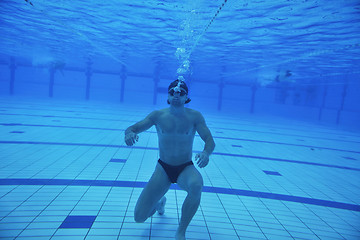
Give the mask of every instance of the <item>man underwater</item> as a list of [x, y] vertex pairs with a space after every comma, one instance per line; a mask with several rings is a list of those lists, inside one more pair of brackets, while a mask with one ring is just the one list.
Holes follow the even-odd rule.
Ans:
[[188, 97], [188, 88], [185, 82], [179, 80], [175, 80], [168, 86], [168, 103], [170, 107], [152, 112], [143, 120], [127, 128], [125, 132], [125, 141], [128, 146], [132, 146], [138, 139], [138, 133], [145, 131], [154, 125], [157, 131], [158, 137], [160, 159], [159, 159], [152, 176], [140, 195], [135, 208], [134, 217], [135, 221], [140, 223], [144, 222], [157, 211], [160, 215], [164, 215], [166, 199], [165, 195], [172, 183], [177, 183], [179, 187], [187, 192], [187, 195], [182, 206], [182, 213], [179, 225], [174, 239], [181, 240], [185, 239], [185, 233], [188, 226], [199, 206], [200, 202], [203, 185], [203, 180], [201, 175], [192, 162], [192, 150], [195, 133], [197, 132], [205, 143], [204, 150], [200, 153], [196, 154], [195, 159], [198, 166], [202, 168], [208, 165], [210, 155], [213, 151], [215, 147], [215, 143], [209, 130], [201, 113], [195, 110], [183, 106], [192, 100]]

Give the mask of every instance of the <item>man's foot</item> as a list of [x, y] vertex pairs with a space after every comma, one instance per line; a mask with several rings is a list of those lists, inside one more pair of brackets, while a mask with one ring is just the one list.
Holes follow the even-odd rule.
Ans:
[[160, 201], [158, 202], [157, 211], [159, 215], [163, 215], [165, 212], [166, 197], [164, 197], [166, 196], [162, 197]]
[[175, 237], [176, 240], [186, 240], [185, 236], [185, 232], [183, 233], [179, 233], [181, 232], [177, 231]]

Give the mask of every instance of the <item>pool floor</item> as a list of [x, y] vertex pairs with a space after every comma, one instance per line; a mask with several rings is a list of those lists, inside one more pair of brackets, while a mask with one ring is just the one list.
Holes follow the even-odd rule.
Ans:
[[[0, 101], [0, 239], [72, 239], [130, 240], [135, 239], [174, 239], [186, 193], [173, 184], [166, 195], [167, 199], [165, 214], [161, 216], [156, 214], [144, 223], [135, 223], [133, 219], [135, 203], [142, 189], [152, 174], [158, 158], [157, 134], [154, 127], [140, 134], [139, 142], [131, 148], [124, 144], [124, 130], [147, 115], [153, 108], [132, 105], [25, 99], [2, 97]], [[204, 178], [204, 187], [200, 206], [187, 231], [187, 239], [212, 239], [216, 240], [253, 239], [360, 239], [360, 133], [300, 121], [249, 116], [244, 117], [207, 113], [203, 114], [216, 142], [216, 148], [207, 167], [199, 170]], [[194, 141], [193, 156], [204, 148], [203, 142], [197, 134]]]

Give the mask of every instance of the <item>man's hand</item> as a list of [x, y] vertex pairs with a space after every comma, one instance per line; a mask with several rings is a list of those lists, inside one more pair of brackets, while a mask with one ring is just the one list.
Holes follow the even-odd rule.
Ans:
[[129, 132], [131, 133], [125, 134], [125, 143], [129, 146], [135, 145], [133, 144], [138, 141], [139, 137], [138, 135], [133, 132]]
[[209, 154], [204, 151], [200, 153], [198, 153], [196, 154], [195, 159], [196, 160], [199, 167], [202, 168], [208, 165], [209, 159]]

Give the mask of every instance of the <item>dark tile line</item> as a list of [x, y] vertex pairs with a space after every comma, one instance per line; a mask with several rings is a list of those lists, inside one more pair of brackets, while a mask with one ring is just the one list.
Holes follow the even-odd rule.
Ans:
[[[269, 132], [253, 130], [237, 129], [217, 127], [214, 127], [214, 129], [228, 130], [232, 131], [247, 132], [262, 133], [278, 135], [285, 136], [297, 137], [304, 138], [318, 139], [336, 141], [338, 141], [345, 142], [343, 141], [355, 143], [360, 143], [360, 141], [354, 141], [343, 139], [336, 139], [323, 137], [315, 136], [308, 136], [290, 133], [286, 133], [270, 131]], [[329, 132], [320, 132], [318, 133], [325, 134], [329, 134]], [[354, 135], [349, 136], [351, 137], [355, 137]], [[287, 129], [290, 130], [294, 130], [292, 129]], [[359, 136], [355, 136], [357, 137]]]
[[71, 216], [67, 216], [65, 220], [62, 223], [59, 228], [91, 228], [97, 216], [81, 215], [69, 215]]
[[274, 171], [269, 171], [263, 170], [263, 172], [269, 175], [279, 176], [283, 176], [278, 172]]
[[302, 147], [317, 149], [318, 149], [330, 150], [343, 152], [358, 153], [359, 155], [360, 151], [348, 150], [333, 148], [326, 147], [322, 147], [311, 145], [297, 144], [289, 143], [277, 142], [260, 140], [244, 139], [239, 138], [221, 137], [213, 137], [215, 138], [231, 140], [244, 141], [252, 142], [265, 143], [274, 144], [291, 146]]
[[[49, 108], [46, 107], [50, 107], [47, 105], [43, 105], [41, 106], [46, 108], [42, 108], [17, 107], [11, 106], [11, 109], [22, 109], [31, 110], [52, 111], [63, 113], [64, 112], [68, 113], [87, 114], [93, 114], [95, 113], [91, 111], [81, 111], [84, 109], [90, 109], [92, 108], [87, 106], [81, 105], [76, 105], [77, 109], [79, 110], [64, 110], [66, 109], [61, 110], [57, 109]], [[237, 129], [219, 128], [215, 127], [215, 128], [236, 131], [245, 131], [256, 132], [260, 132], [262, 131], [251, 130]], [[252, 121], [247, 120], [240, 125], [244, 126], [251, 126], [253, 125], [253, 121]], [[287, 130], [295, 130], [292, 128], [286, 128], [282, 125], [281, 127], [277, 126], [276, 129]], [[111, 111], [106, 113], [100, 112], [95, 112], [97, 114], [108, 115], [113, 114], [113, 111]], [[216, 121], [215, 124], [218, 125], [218, 124], [225, 125], [230, 123], [228, 122], [220, 122]], [[284, 133], [280, 133], [268, 132], [268, 133], [281, 135], [282, 134], [289, 135]], [[64, 107], [69, 108], [66, 106], [60, 105], [55, 106], [60, 108]], [[234, 121], [237, 119], [229, 118], [224, 118], [230, 120]], [[268, 126], [261, 126], [264, 128], [268, 128]], [[61, 116], [51, 116], [54, 117], [63, 117]], [[318, 132], [321, 133], [329, 133], [327, 132]], [[128, 121], [126, 120], [118, 120], [121, 121]], [[140, 117], [142, 116], [140, 115], [135, 115]], [[221, 120], [225, 120], [222, 117]], [[5, 110], [0, 110], [1, 111], [7, 111]], [[318, 137], [312, 137], [315, 138], [320, 138]], [[16, 114], [20, 115], [21, 114], [17, 113]], [[36, 115], [39, 116], [43, 116], [41, 115]], [[222, 133], [224, 132], [220, 132], [218, 133]], [[10, 105], [9, 107], [6, 108], [10, 108]], [[211, 121], [210, 124], [212, 123]], [[322, 138], [325, 139], [327, 138]]]
[[102, 147], [121, 148], [130, 148], [143, 149], [154, 150], [158, 150], [158, 148], [147, 147], [135, 146], [116, 145], [114, 144], [101, 144], [81, 143], [72, 143], [52, 142], [44, 142], [26, 141], [0, 141], [0, 144], [24, 144], [43, 145], [54, 145], [73, 146], [77, 146], [96, 147]]
[[79, 117], [79, 115], [75, 117], [69, 116], [65, 116], [49, 115], [45, 115], [27, 114], [23, 114], [5, 113], [0, 113], [0, 115], [4, 115], [19, 116], [17, 115], [25, 116], [38, 117], [53, 118], [57, 118], [74, 119], [92, 120], [98, 120], [111, 121], [128, 122], [132, 122], [128, 120], [114, 119], [105, 118], [87, 117]]
[[214, 152], [213, 155], [219, 155], [237, 157], [248, 158], [265, 160], [276, 161], [284, 162], [301, 164], [317, 166], [326, 167], [343, 169], [348, 170], [360, 171], [360, 169], [356, 168], [349, 167], [343, 166], [334, 165], [326, 164], [311, 162], [300, 161], [296, 160], [292, 160], [276, 158], [265, 157], [248, 155], [234, 154], [224, 153], [220, 153]]
[[[5, 110], [1, 110], [0, 108], [0, 111], [5, 111], [8, 109], [15, 110], [13, 109], [20, 110], [41, 111], [45, 112], [52, 111], [50, 112], [64, 113], [68, 113], [85, 114], [83, 115], [90, 114], [109, 115], [114, 113], [114, 109], [113, 111], [111, 108], [109, 112], [95, 112], [90, 110], [94, 108], [81, 105], [77, 105], [69, 107], [69, 106], [56, 105], [54, 106], [46, 106], [42, 108], [40, 108], [37, 106], [19, 107], [15, 107], [13, 106], [3, 107], [7, 109]], [[67, 109], [60, 109], [58, 108], [63, 108], [64, 107]], [[75, 110], [67, 110], [70, 109], [74, 109], [75, 106]], [[14, 113], [12, 114], [17, 114], [21, 115], [18, 113]], [[127, 111], [130, 112], [132, 111]]]
[[117, 159], [113, 158], [109, 161], [112, 162], [120, 163], [124, 163], [128, 160], [126, 159]]
[[18, 126], [35, 127], [47, 127], [62, 128], [79, 129], [97, 130], [112, 131], [126, 131], [122, 129], [113, 128], [109, 128], [91, 127], [73, 126], [54, 125], [48, 125], [34, 124], [30, 124], [12, 123], [0, 123], [0, 126]]
[[[216, 187], [204, 186], [203, 188], [203, 192], [236, 195], [277, 200], [292, 202], [315, 205], [319, 206], [335, 208], [360, 212], [360, 205], [339, 202], [326, 200], [303, 197], [281, 194], [271, 193], [256, 191], [236, 189]], [[93, 180], [52, 179], [13, 179], [0, 179], [0, 185], [54, 185], [77, 186], [87, 186], [120, 187], [124, 187], [143, 188], [146, 184], [146, 182], [127, 181]], [[179, 189], [178, 185], [173, 184], [170, 189]]]
[[[311, 145], [297, 144], [278, 142], [260, 140], [256, 140], [239, 138], [224, 137], [214, 136], [215, 139], [224, 139], [228, 140], [245, 141], [252, 142], [267, 143], [274, 144], [291, 146], [304, 147], [316, 149], [320, 149], [337, 151], [344, 152], [355, 153], [359, 153], [360, 155], [360, 151], [347, 150], [341, 149], [332, 148], [315, 146]], [[121, 129], [106, 128], [88, 127], [69, 126], [51, 125], [27, 124], [15, 123], [0, 123], [0, 125], [5, 126], [20, 126], [41, 127], [53, 127], [64, 128], [81, 129], [102, 130], [116, 131], [120, 131], [122, 132], [125, 130]], [[347, 141], [343, 141], [341, 142], [347, 142], [356, 143], [358, 142]], [[154, 131], [145, 131], [151, 133], [157, 133]]]
[[[127, 146], [123, 145], [96, 144], [78, 143], [70, 143], [50, 142], [46, 142], [24, 141], [0, 141], [0, 144], [22, 144], [45, 145], [52, 145], [73, 146], [77, 146], [96, 147], [100, 147], [123, 148], [132, 148], [137, 149], [156, 150], [158, 151], [159, 149], [155, 147]], [[276, 158], [265, 157], [249, 155], [236, 154], [226, 153], [214, 152], [211, 154], [216, 155], [229, 156], [234, 157], [247, 158], [274, 161], [286, 162], [290, 163], [303, 164], [315, 166], [327, 167], [334, 168], [343, 169], [347, 170], [360, 171], [360, 169], [350, 167], [334, 165], [318, 163], [301, 161]], [[193, 151], [195, 154], [201, 151]]]
[[[247, 132], [261, 133], [266, 134], [270, 134], [286, 136], [307, 138], [316, 139], [320, 139], [334, 141], [349, 142], [356, 143], [360, 143], [360, 141], [354, 141], [343, 139], [333, 139], [316, 136], [307, 136], [295, 134], [283, 133], [275, 132], [271, 131], [269, 132], [253, 130], [243, 129], [230, 128], [214, 127], [210, 127], [213, 129], [228, 130], [232, 131]], [[52, 115], [46, 115], [26, 114], [5, 113], [0, 113], [0, 115], [21, 115], [37, 117], [45, 117], [60, 118], [77, 119], [100, 120], [111, 121], [128, 122], [132, 122], [128, 120], [115, 119], [101, 118], [92, 117], [94, 118], [88, 117], [78, 117], [80, 116], [72, 117], [68, 116]]]

